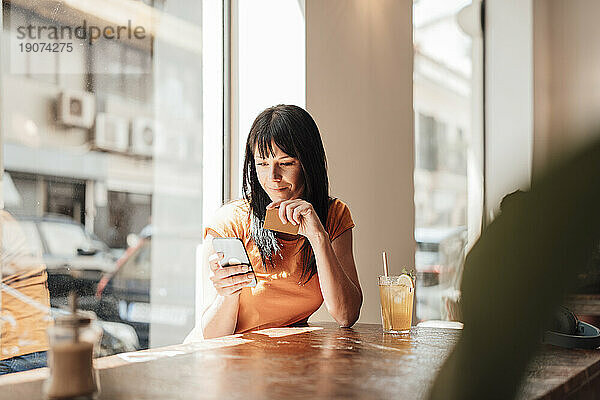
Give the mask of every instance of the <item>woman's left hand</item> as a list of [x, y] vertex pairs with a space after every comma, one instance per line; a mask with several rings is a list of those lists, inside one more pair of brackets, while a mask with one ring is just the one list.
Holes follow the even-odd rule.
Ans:
[[315, 211], [311, 203], [301, 199], [293, 199], [289, 200], [280, 200], [270, 203], [266, 209], [270, 209], [279, 207], [279, 218], [283, 224], [290, 223], [294, 225], [299, 225], [299, 229], [298, 234], [306, 237], [310, 240], [318, 237], [326, 233], [316, 211]]

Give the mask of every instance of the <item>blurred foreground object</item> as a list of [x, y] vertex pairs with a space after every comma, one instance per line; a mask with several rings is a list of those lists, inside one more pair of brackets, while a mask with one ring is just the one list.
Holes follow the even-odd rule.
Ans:
[[431, 399], [477, 399], [488, 398], [509, 399], [515, 397], [527, 365], [538, 349], [543, 332], [568, 290], [572, 289], [578, 272], [586, 265], [600, 237], [600, 209], [597, 202], [600, 197], [600, 140], [556, 163], [532, 183], [531, 190], [506, 206], [499, 217], [490, 224], [467, 256], [465, 263], [462, 288], [463, 333], [454, 351], [446, 361], [430, 392]]
[[44, 386], [45, 397], [49, 399], [95, 399], [99, 389], [99, 375], [93, 364], [94, 349], [97, 353], [102, 330], [95, 322], [95, 316], [89, 312], [82, 312], [77, 309], [77, 298], [76, 293], [72, 292], [69, 299], [71, 312], [56, 318], [54, 326], [49, 328], [48, 333], [50, 341], [50, 350], [48, 360], [50, 374]]

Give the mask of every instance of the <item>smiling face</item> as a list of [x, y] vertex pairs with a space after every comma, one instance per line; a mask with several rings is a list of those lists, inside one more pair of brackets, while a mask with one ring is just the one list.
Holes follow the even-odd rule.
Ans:
[[261, 158], [257, 146], [254, 151], [254, 159], [257, 176], [261, 186], [269, 196], [272, 201], [293, 199], [302, 197], [304, 189], [304, 180], [302, 167], [300, 161], [296, 158], [291, 157], [285, 153], [272, 141], [273, 154], [264, 155], [268, 158]]

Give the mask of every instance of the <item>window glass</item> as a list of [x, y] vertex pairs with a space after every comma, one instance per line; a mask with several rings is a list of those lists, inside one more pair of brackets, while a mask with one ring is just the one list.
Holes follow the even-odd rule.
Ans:
[[151, 243], [149, 239], [141, 241], [138, 245], [134, 247], [134, 251], [122, 258], [122, 264], [116, 272], [114, 278], [114, 284], [119, 286], [119, 282], [127, 281], [132, 279], [143, 280], [150, 280], [151, 262]]
[[418, 320], [456, 318], [448, 314], [447, 299], [456, 291], [466, 243], [467, 220], [468, 154], [474, 151], [469, 138], [481, 132], [472, 128], [473, 114], [473, 65], [472, 38], [462, 31], [457, 21], [457, 16], [461, 9], [471, 4], [471, 0], [415, 0], [413, 9], [414, 31], [414, 98], [415, 120], [415, 237], [417, 244], [415, 259], [417, 274], [417, 299], [416, 314]]
[[[223, 2], [218, 0], [175, 0], [35, 1], [17, 0], [2, 3], [2, 27], [6, 46], [2, 66], [0, 143], [3, 154], [0, 172], [4, 173], [0, 194], [2, 233], [0, 274], [7, 289], [0, 298], [2, 316], [16, 322], [0, 343], [0, 360], [47, 349], [45, 330], [60, 308], [66, 306], [70, 290], [78, 294], [80, 308], [95, 312], [108, 340], [102, 342], [100, 354], [108, 355], [131, 350], [181, 343], [195, 324], [196, 272], [196, 250], [202, 243], [203, 210], [215, 210], [222, 201], [223, 93]], [[12, 228], [7, 238], [8, 220]]]
[[[236, 115], [237, 125], [233, 127], [238, 131], [238, 143], [232, 154], [237, 165], [232, 168], [232, 198], [241, 197], [242, 176], [240, 172], [242, 168], [247, 136], [254, 120], [261, 111], [268, 107], [279, 104], [292, 104], [305, 107], [305, 34], [304, 2], [296, 0], [245, 0], [233, 2], [236, 27], [232, 38], [234, 42], [233, 51], [234, 62], [232, 66], [236, 75], [236, 93], [232, 112]], [[277, 49], [277, 51], [265, 51], [265, 49]]]
[[[41, 256], [43, 252], [42, 242], [41, 242], [37, 227], [36, 227], [35, 223], [28, 221], [20, 221], [19, 225], [22, 232], [24, 236], [25, 242], [23, 245], [23, 250], [28, 254], [32, 256]], [[6, 242], [9, 240], [9, 236], [14, 233], [9, 229], [5, 229], [3, 232], [3, 241]]]
[[41, 232], [47, 244], [49, 253], [58, 256], [64, 256], [68, 257], [77, 255], [77, 249], [88, 249], [92, 248], [90, 240], [86, 236], [84, 231], [81, 226], [68, 223], [50, 222], [41, 222], [39, 225]]

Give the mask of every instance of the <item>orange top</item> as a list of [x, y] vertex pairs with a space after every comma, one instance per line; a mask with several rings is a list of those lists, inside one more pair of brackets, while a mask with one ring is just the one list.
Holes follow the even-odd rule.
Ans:
[[[216, 214], [212, 222], [204, 229], [204, 238], [210, 230], [222, 237], [236, 237], [242, 240], [257, 277], [257, 286], [253, 288], [246, 287], [242, 289], [235, 333], [241, 333], [258, 329], [288, 326], [305, 320], [319, 308], [323, 301], [317, 273], [307, 283], [302, 284], [301, 275], [302, 269], [300, 248], [306, 238], [300, 237], [292, 241], [278, 239], [282, 248], [280, 254], [276, 254], [273, 258], [275, 266], [270, 266], [268, 271], [264, 268], [258, 248], [250, 236], [251, 221], [249, 203], [244, 200], [236, 200], [224, 205]], [[355, 227], [348, 206], [336, 198], [330, 205], [325, 228], [332, 242], [347, 230]]]
[[0, 301], [0, 360], [34, 352], [48, 350], [48, 343], [46, 329], [51, 323], [49, 313], [50, 308], [46, 269], [40, 258], [27, 252], [25, 238], [19, 225], [7, 212], [0, 210], [0, 228], [2, 240], [0, 248], [0, 264], [2, 275]]

